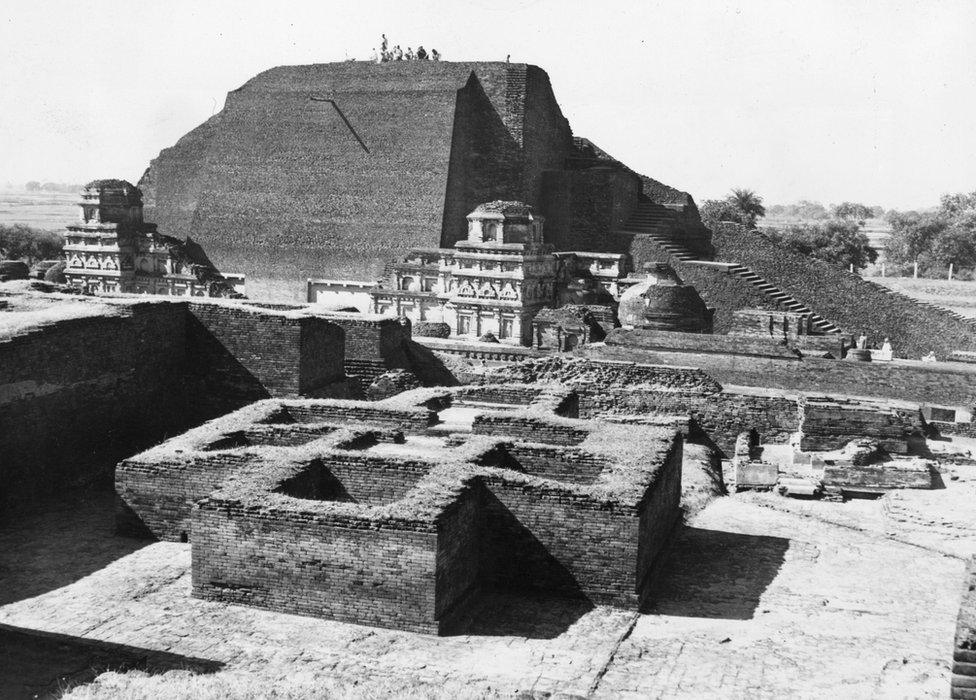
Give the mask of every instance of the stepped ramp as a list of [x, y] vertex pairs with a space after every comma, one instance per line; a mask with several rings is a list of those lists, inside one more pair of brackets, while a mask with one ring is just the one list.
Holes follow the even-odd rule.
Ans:
[[703, 260], [700, 254], [688, 247], [683, 239], [682, 223], [677, 212], [666, 206], [645, 200], [641, 202], [625, 223], [615, 233], [617, 237], [630, 239], [630, 248], [636, 270], [642, 263], [654, 260], [665, 261], [672, 265], [686, 283], [695, 285], [707, 305], [716, 309], [715, 332], [726, 332], [731, 324], [731, 312], [742, 308], [763, 308], [810, 314], [812, 326], [823, 334], [843, 333], [839, 325], [825, 318], [784, 290], [745, 265], [734, 263]]
[[[953, 350], [976, 350], [976, 329], [971, 321], [946, 309], [917, 301], [827, 263], [790, 251], [762, 234], [739, 226], [722, 224], [714, 232], [713, 240], [718, 260], [743, 269], [732, 272], [758, 287], [767, 283], [808, 308], [814, 309], [837, 326], [855, 334], [864, 333], [878, 342], [888, 336], [899, 355], [917, 358], [933, 351], [939, 359], [946, 359]], [[741, 262], [748, 262], [748, 269]]]

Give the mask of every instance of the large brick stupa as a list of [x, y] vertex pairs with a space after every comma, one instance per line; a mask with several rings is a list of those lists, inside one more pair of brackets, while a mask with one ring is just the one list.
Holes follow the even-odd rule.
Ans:
[[582, 139], [575, 139], [542, 69], [526, 64], [405, 61], [379, 64], [358, 62], [278, 67], [260, 74], [227, 95], [225, 108], [154, 158], [139, 184], [144, 193], [146, 217], [164, 233], [198, 240], [222, 270], [247, 273], [249, 297], [304, 302], [304, 281], [308, 276], [376, 280], [390, 260], [417, 246], [448, 247], [465, 237], [466, 214], [483, 201], [520, 200], [532, 205], [547, 219], [547, 241], [560, 250], [613, 250], [627, 244], [609, 235], [645, 199], [700, 222], [690, 196], [638, 175]]

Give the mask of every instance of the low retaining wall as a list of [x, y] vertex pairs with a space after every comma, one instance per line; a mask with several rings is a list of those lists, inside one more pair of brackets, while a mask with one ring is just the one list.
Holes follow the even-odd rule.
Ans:
[[951, 698], [958, 700], [976, 700], [976, 555], [970, 559], [964, 579], [962, 600], [959, 613], [954, 644], [951, 689]]

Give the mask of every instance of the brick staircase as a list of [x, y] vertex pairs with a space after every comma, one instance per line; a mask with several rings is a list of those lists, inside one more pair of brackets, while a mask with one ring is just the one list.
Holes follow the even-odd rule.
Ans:
[[822, 333], [842, 333], [841, 329], [831, 322], [822, 317], [790, 295], [766, 280], [753, 270], [741, 264], [734, 264], [728, 267], [728, 272], [742, 279], [750, 284], [787, 311], [806, 314], [810, 315], [811, 325]]
[[700, 256], [685, 246], [675, 235], [679, 225], [677, 213], [665, 206], [643, 200], [628, 219], [616, 233], [627, 235], [647, 237], [680, 263], [714, 266], [723, 268], [726, 273], [736, 276], [752, 286], [777, 305], [787, 311], [809, 314], [812, 326], [822, 333], [831, 334], [843, 332], [838, 326], [817, 314], [792, 296], [766, 280], [749, 268], [740, 264], [717, 263], [701, 260]]
[[694, 260], [699, 257], [675, 238], [674, 232], [678, 225], [677, 213], [666, 206], [647, 201], [642, 201], [624, 224], [615, 233], [645, 236], [653, 241], [678, 260]]

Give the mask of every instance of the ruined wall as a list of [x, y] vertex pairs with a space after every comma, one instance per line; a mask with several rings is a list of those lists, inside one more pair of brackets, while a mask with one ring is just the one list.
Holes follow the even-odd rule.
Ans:
[[798, 405], [796, 400], [782, 397], [743, 393], [726, 390], [720, 393], [708, 395], [678, 392], [634, 391], [618, 391], [611, 393], [589, 390], [579, 390], [580, 418], [588, 418], [602, 415], [689, 415], [705, 434], [727, 455], [733, 454], [736, 437], [742, 432], [753, 429], [758, 431], [765, 443], [786, 444], [799, 427]]
[[87, 476], [107, 474], [106, 466], [122, 455], [154, 443], [164, 435], [185, 429], [183, 383], [185, 318], [182, 306], [163, 302], [132, 305], [111, 315], [66, 320], [36, 327], [23, 334], [0, 341], [0, 504], [15, 502], [54, 491]]
[[805, 451], [830, 450], [839, 449], [854, 439], [867, 437], [877, 441], [884, 450], [895, 454], [907, 453], [909, 440], [922, 434], [923, 426], [919, 411], [904, 409], [865, 405], [843, 400], [817, 397], [803, 402], [802, 438], [799, 447]]
[[970, 559], [964, 578], [961, 604], [956, 627], [952, 668], [951, 697], [960, 700], [971, 700], [976, 697], [976, 555]]
[[976, 400], [976, 374], [971, 367], [960, 363], [944, 364], [913, 362], [856, 362], [807, 357], [797, 360], [783, 360], [768, 357], [671, 351], [616, 346], [596, 349], [584, 347], [583, 351], [588, 357], [665, 364], [677, 364], [699, 367], [713, 376], [724, 385], [756, 386], [788, 390], [883, 398], [950, 406], [971, 406]]
[[[438, 544], [436, 532], [384, 527], [365, 527], [361, 519], [330, 518], [326, 521], [302, 517], [298, 512], [262, 513], [231, 506], [218, 509], [205, 504], [194, 512], [192, 560], [193, 596], [208, 600], [256, 606], [284, 612], [318, 616], [348, 622], [437, 634], [435, 601]], [[221, 557], [208, 556], [215, 549], [221, 550]]]
[[190, 303], [187, 324], [186, 341], [188, 390], [194, 395], [193, 409], [198, 420], [215, 417], [253, 401], [272, 396], [296, 396], [309, 393], [344, 378], [345, 334], [339, 326], [321, 318], [296, 318], [242, 306], [202, 303]]

